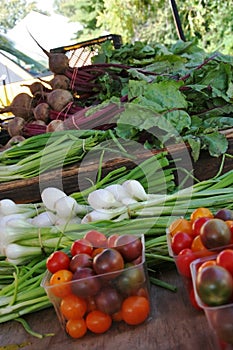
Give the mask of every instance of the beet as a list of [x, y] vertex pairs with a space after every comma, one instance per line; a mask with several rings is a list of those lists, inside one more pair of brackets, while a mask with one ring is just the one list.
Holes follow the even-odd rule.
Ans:
[[15, 117], [19, 117], [24, 119], [27, 120], [31, 118], [33, 114], [33, 99], [29, 94], [25, 93], [19, 93], [19, 94], [15, 96], [10, 105], [0, 109], [0, 113], [12, 113]]
[[43, 94], [46, 90], [45, 86], [40, 82], [34, 82], [34, 83], [27, 85], [28, 84], [23, 84], [20, 86], [24, 86], [29, 88], [32, 95], [35, 96], [37, 94], [43, 95]]
[[47, 125], [46, 132], [51, 132], [60, 131], [64, 130], [64, 124], [62, 120], [54, 120], [52, 121]]
[[62, 89], [55, 89], [57, 90], [53, 90], [49, 93], [47, 93], [47, 102], [48, 104], [51, 108], [52, 109], [59, 112], [63, 110], [69, 103], [74, 101], [73, 95], [68, 90]]
[[66, 71], [69, 67], [69, 60], [67, 56], [65, 54], [61, 53], [51, 53], [44, 49], [32, 35], [33, 34], [29, 33], [32, 38], [44, 53], [45, 53], [49, 60], [49, 68], [53, 73], [58, 74], [62, 74], [66, 72]]
[[49, 120], [50, 107], [48, 103], [44, 102], [41, 103], [39, 103], [33, 110], [34, 117], [36, 120], [40, 120], [45, 122], [46, 124]]
[[24, 118], [20, 117], [15, 117], [9, 121], [7, 126], [7, 130], [9, 134], [11, 137], [15, 136], [22, 135], [23, 130], [25, 123], [26, 123]]
[[66, 75], [58, 74], [56, 75], [55, 75], [53, 79], [48, 82], [51, 87], [53, 90], [58, 89], [63, 89], [68, 90], [70, 86], [70, 80]]

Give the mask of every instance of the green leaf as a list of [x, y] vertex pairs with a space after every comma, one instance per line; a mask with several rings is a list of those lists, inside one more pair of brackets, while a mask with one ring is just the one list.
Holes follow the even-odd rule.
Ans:
[[226, 135], [221, 134], [218, 132], [212, 132], [214, 133], [203, 135], [202, 137], [203, 143], [209, 151], [210, 155], [214, 157], [217, 157], [226, 152], [228, 147], [228, 142], [225, 136]]
[[191, 136], [187, 138], [187, 140], [190, 146], [191, 150], [191, 154], [193, 158], [194, 162], [195, 162], [199, 159], [201, 147], [201, 142], [200, 138], [196, 137], [195, 138]]

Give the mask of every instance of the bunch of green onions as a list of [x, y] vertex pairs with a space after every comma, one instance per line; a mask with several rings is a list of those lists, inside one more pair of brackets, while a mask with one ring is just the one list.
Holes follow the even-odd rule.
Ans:
[[[233, 208], [233, 170], [208, 180], [202, 181], [183, 189], [169, 192], [168, 188], [175, 188], [171, 169], [163, 175], [164, 189], [167, 185], [167, 194], [153, 193], [146, 199], [113, 209], [108, 209], [111, 216], [110, 220], [99, 220], [85, 223], [72, 223], [68, 221], [65, 225], [58, 226], [36, 227], [19, 215], [16, 220], [8, 223], [8, 243], [21, 247], [22, 255], [17, 257], [22, 259], [20, 265], [7, 261], [3, 255], [0, 260], [0, 268], [2, 272], [0, 276], [0, 322], [15, 319], [23, 323], [21, 316], [42, 309], [51, 305], [40, 284], [44, 275], [46, 258], [50, 252], [59, 249], [67, 249], [75, 239], [81, 238], [87, 232], [94, 229], [109, 235], [117, 233], [145, 234], [145, 255], [149, 270], [152, 274], [154, 269], [162, 263], [168, 263], [173, 262], [173, 258], [169, 257], [165, 231], [170, 223], [180, 216], [189, 216], [192, 211], [199, 207], [207, 207], [213, 211], [224, 207]], [[99, 188], [107, 186], [112, 183], [123, 183], [127, 178], [139, 180], [144, 178], [142, 166], [127, 172], [124, 168], [121, 172], [113, 171], [104, 178], [99, 178], [96, 184], [81, 193], [75, 193], [71, 196], [86, 205], [88, 196]], [[29, 216], [34, 216], [33, 211], [41, 211], [45, 210], [43, 203], [16, 206], [20, 209], [18, 215], [25, 213]], [[174, 286], [167, 285], [151, 276], [152, 283], [175, 290]], [[166, 154], [160, 154], [157, 159], [155, 155], [149, 160], [154, 164], [162, 157], [166, 159]], [[119, 220], [119, 218], [125, 211], [129, 214], [127, 218]], [[27, 330], [31, 332], [28, 326], [24, 324]], [[157, 166], [157, 170], [161, 171], [161, 167]], [[148, 159], [146, 165], [150, 164]]]

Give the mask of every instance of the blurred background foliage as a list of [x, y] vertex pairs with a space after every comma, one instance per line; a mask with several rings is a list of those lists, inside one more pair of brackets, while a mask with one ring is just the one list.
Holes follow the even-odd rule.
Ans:
[[[150, 43], [157, 42], [165, 45], [176, 41], [178, 37], [169, 0], [58, 0], [54, 0], [54, 9], [55, 13], [65, 15], [71, 22], [78, 22], [83, 25], [83, 29], [75, 34], [76, 41], [81, 41], [109, 33], [122, 35], [123, 43], [131, 43], [137, 41], [142, 41]], [[218, 50], [226, 54], [233, 55], [233, 42], [232, 38], [233, 28], [233, 18], [232, 14], [233, 0], [176, 0], [178, 10], [186, 40], [196, 39], [199, 46], [210, 52]], [[36, 9], [35, 3], [31, 1], [21, 0], [1, 0], [0, 5], [0, 29], [5, 30], [11, 27], [27, 13]]]

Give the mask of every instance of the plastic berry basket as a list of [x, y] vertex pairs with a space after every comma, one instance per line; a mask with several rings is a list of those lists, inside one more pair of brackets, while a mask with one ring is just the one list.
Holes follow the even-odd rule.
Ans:
[[205, 257], [197, 259], [190, 264], [191, 275], [194, 291], [194, 295], [197, 303], [200, 308], [204, 311], [208, 324], [210, 328], [213, 332], [213, 336], [216, 343], [216, 350], [233, 350], [233, 303], [228, 303], [223, 305], [217, 306], [209, 306], [205, 305], [201, 299], [198, 294], [196, 285], [197, 271], [201, 264], [207, 261], [215, 259], [217, 255], [214, 255], [210, 257]]
[[[63, 310], [63, 306], [65, 302], [70, 296], [74, 296], [82, 300], [85, 305], [85, 310], [81, 316], [77, 312], [77, 318], [81, 318], [87, 323], [88, 315], [94, 311], [100, 312], [108, 315], [110, 326], [106, 331], [110, 330], [113, 324], [117, 322], [123, 322], [131, 326], [136, 326], [144, 322], [149, 319], [151, 307], [150, 296], [150, 286], [145, 258], [145, 246], [144, 235], [134, 236], [141, 241], [142, 250], [140, 259], [132, 264], [125, 264], [123, 269], [117, 271], [94, 275], [59, 284], [60, 291], [57, 294], [57, 285], [51, 285], [50, 281], [52, 274], [47, 270], [41, 284], [45, 290], [55, 310], [59, 322], [62, 328], [65, 332], [73, 337], [67, 329], [67, 324], [69, 321], [69, 317]], [[138, 320], [136, 316], [127, 318], [127, 314], [124, 313], [127, 302], [138, 300], [142, 305], [143, 310]], [[87, 330], [84, 335], [89, 332], [98, 333], [104, 333], [105, 331], [96, 332], [87, 326]], [[71, 318], [76, 318], [73, 314]], [[62, 290], [65, 290], [64, 295]]]

